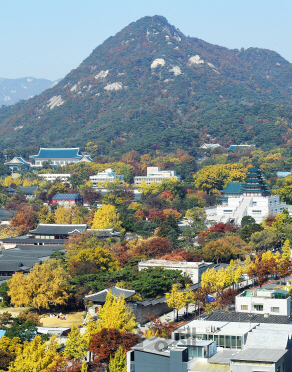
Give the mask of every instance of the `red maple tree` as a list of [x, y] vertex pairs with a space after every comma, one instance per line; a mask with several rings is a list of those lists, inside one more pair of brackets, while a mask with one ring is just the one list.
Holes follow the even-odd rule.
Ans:
[[93, 335], [90, 341], [89, 351], [92, 353], [93, 360], [91, 363], [94, 367], [99, 368], [103, 365], [107, 365], [109, 363], [110, 357], [114, 355], [117, 349], [121, 346], [125, 352], [129, 351], [132, 346], [136, 345], [139, 341], [139, 336], [132, 333], [125, 332], [121, 332], [115, 329], [102, 329], [101, 331]]

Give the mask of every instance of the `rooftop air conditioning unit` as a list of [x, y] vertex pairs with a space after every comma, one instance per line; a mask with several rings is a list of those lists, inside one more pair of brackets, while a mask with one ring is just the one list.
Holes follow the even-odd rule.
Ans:
[[264, 316], [264, 318], [268, 318], [270, 314], [269, 313], [265, 313]]

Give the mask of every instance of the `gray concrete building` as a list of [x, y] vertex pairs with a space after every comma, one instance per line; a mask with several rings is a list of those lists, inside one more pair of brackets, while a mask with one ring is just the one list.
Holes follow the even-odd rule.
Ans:
[[194, 321], [172, 332], [172, 340], [153, 337], [133, 347], [127, 354], [127, 372], [150, 372], [154, 371], [167, 372], [207, 371], [212, 372], [292, 372], [292, 324], [230, 323], [226, 322]]
[[196, 284], [200, 282], [202, 274], [209, 268], [211, 269], [215, 264], [208, 262], [201, 261], [203, 262], [194, 262], [180, 261], [182, 262], [167, 260], [154, 259], [152, 260], [146, 260], [139, 262], [138, 267], [139, 271], [144, 269], [158, 267], [162, 267], [169, 270], [180, 270], [183, 275], [189, 276], [193, 283]]

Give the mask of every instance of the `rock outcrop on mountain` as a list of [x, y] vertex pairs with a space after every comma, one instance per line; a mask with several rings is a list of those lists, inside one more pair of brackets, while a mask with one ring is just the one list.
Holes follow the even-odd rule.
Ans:
[[[0, 109], [0, 134], [3, 140], [2, 147], [23, 147], [25, 143], [46, 146], [85, 146], [90, 140], [98, 145], [100, 153], [122, 153], [133, 149], [143, 152], [154, 146], [166, 152], [178, 147], [193, 151], [207, 138], [218, 141], [238, 143], [247, 142], [263, 147], [275, 147], [289, 142], [292, 111], [290, 107], [292, 100], [292, 65], [278, 54], [269, 50], [256, 48], [232, 50], [194, 38], [186, 36], [160, 16], [143, 18], [131, 24], [96, 48], [83, 62], [56, 85], [30, 100]], [[275, 124], [280, 116], [285, 125]]]

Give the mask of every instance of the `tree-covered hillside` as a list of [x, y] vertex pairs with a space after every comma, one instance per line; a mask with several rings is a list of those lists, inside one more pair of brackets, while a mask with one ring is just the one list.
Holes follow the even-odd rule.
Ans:
[[292, 75], [292, 65], [275, 52], [261, 49], [233, 50], [210, 44], [198, 39], [185, 36], [162, 16], [143, 18], [131, 24], [96, 48], [89, 57], [55, 86], [32, 99], [0, 110], [0, 134], [2, 138], [2, 147], [22, 147], [26, 144], [41, 146], [85, 146], [88, 141], [94, 141], [101, 154], [124, 153], [133, 149], [143, 152], [158, 146], [162, 151], [171, 151], [178, 147], [191, 151], [207, 140], [237, 143], [248, 142], [264, 149], [269, 149], [289, 142], [292, 119], [291, 103], [292, 99], [291, 83]]

